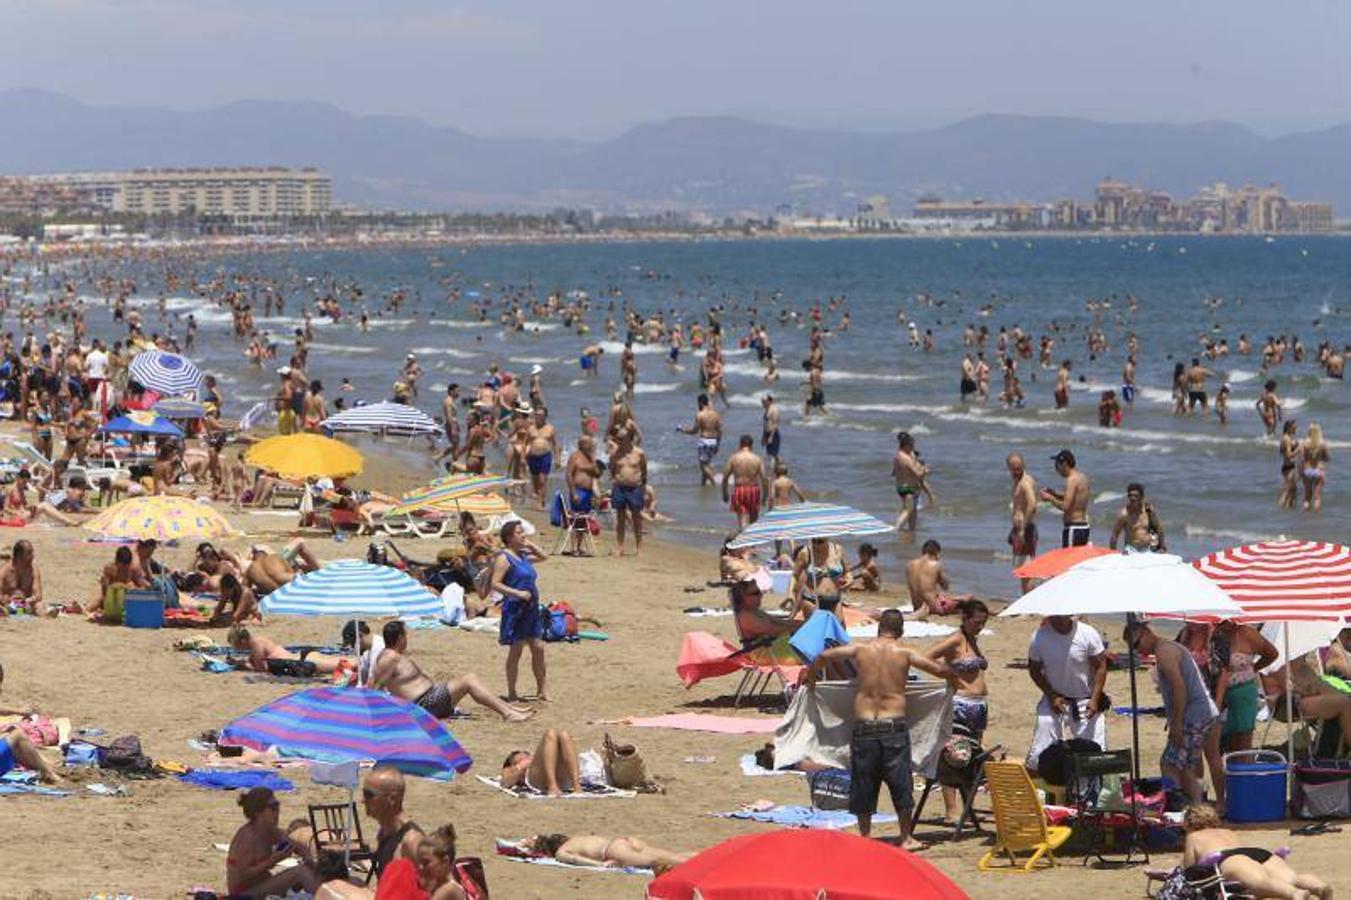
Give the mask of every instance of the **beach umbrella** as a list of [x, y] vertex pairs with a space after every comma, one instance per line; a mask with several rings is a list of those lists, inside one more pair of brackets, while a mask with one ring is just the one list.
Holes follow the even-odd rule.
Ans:
[[122, 416], [114, 417], [97, 430], [107, 433], [131, 433], [172, 436], [178, 438], [183, 437], [183, 431], [171, 421], [153, 412], [134, 410]]
[[305, 433], [270, 437], [251, 446], [245, 457], [247, 463], [276, 472], [283, 477], [300, 479], [314, 477], [344, 478], [360, 474], [364, 466], [364, 459], [358, 451], [339, 441], [316, 434]]
[[1027, 561], [1012, 571], [1013, 576], [1022, 579], [1046, 579], [1059, 575], [1068, 569], [1084, 561], [1117, 552], [1110, 549], [1089, 544], [1051, 550]]
[[154, 495], [129, 498], [118, 503], [86, 522], [83, 527], [105, 537], [126, 540], [154, 539], [158, 541], [215, 539], [238, 534], [239, 530], [231, 525], [221, 513], [207, 503], [190, 498], [170, 495]]
[[651, 881], [646, 889], [647, 900], [889, 900], [902, 897], [911, 900], [967, 900], [968, 895], [932, 864], [912, 853], [886, 843], [843, 832], [824, 829], [783, 829], [736, 837], [709, 848]]
[[205, 405], [196, 401], [183, 398], [169, 398], [160, 400], [152, 406], [153, 411], [167, 418], [176, 419], [202, 419], [205, 415]]
[[439, 433], [442, 429], [433, 419], [419, 409], [410, 405], [385, 401], [354, 407], [332, 415], [319, 424], [325, 432], [363, 432], [402, 435], [430, 434]]
[[801, 503], [776, 508], [765, 513], [758, 521], [744, 529], [728, 546], [733, 549], [769, 543], [778, 540], [803, 540], [818, 538], [873, 535], [893, 531], [892, 526], [872, 516], [847, 506], [821, 503]]
[[274, 746], [281, 755], [330, 762], [354, 760], [390, 765], [408, 774], [448, 780], [472, 767], [472, 760], [444, 724], [420, 707], [382, 691], [356, 687], [326, 687], [304, 690], [270, 702], [226, 725], [220, 732], [219, 744], [243, 746], [262, 751]]
[[158, 350], [146, 350], [132, 359], [128, 371], [131, 379], [161, 394], [170, 396], [193, 395], [199, 390], [203, 375], [192, 362], [179, 355]]
[[[1242, 611], [1239, 605], [1219, 587], [1178, 556], [1158, 553], [1114, 553], [1082, 562], [1037, 586], [998, 614], [1002, 617], [1024, 615], [1053, 616], [1073, 616], [1077, 615], [1119, 617], [1133, 622], [1139, 617], [1166, 614], [1184, 618], [1209, 616], [1230, 617]], [[1139, 778], [1139, 716], [1132, 714], [1133, 762], [1135, 779]], [[1131, 702], [1132, 709], [1138, 708], [1135, 655], [1131, 649], [1128, 653]]]
[[273, 411], [271, 405], [266, 401], [258, 401], [239, 419], [239, 430], [246, 433], [264, 422]]
[[480, 475], [452, 475], [405, 494], [400, 504], [388, 511], [387, 515], [405, 515], [426, 508], [455, 508], [458, 500], [509, 484], [510, 480], [504, 476], [484, 474]]
[[441, 613], [443, 608], [439, 597], [413, 578], [400, 570], [355, 559], [344, 559], [328, 563], [318, 569], [301, 575], [264, 597], [261, 602], [262, 612], [275, 615], [330, 616], [372, 618], [433, 616]]

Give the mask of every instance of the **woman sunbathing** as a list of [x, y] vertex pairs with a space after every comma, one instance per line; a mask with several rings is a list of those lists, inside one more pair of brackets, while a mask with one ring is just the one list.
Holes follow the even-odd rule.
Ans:
[[1257, 898], [1280, 898], [1284, 900], [1332, 900], [1332, 888], [1316, 876], [1299, 874], [1278, 855], [1263, 848], [1241, 846], [1239, 835], [1223, 826], [1215, 807], [1208, 804], [1193, 804], [1186, 809], [1184, 821], [1186, 839], [1182, 863], [1183, 867], [1214, 864], [1225, 879], [1238, 882]]
[[543, 734], [534, 754], [523, 750], [516, 750], [509, 754], [503, 764], [500, 782], [502, 787], [512, 789], [521, 786], [546, 793], [553, 797], [562, 796], [563, 792], [582, 793], [579, 756], [574, 741], [567, 732], [550, 729]]
[[609, 838], [597, 835], [589, 835], [572, 837], [562, 834], [540, 834], [526, 842], [533, 851], [571, 865], [607, 868], [626, 867], [651, 869], [659, 874], [691, 858], [692, 854], [684, 854], [653, 847], [634, 837]]

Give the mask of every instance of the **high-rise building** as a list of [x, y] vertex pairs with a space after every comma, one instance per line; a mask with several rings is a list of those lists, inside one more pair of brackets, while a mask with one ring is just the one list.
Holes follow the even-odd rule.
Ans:
[[67, 190], [79, 198], [81, 205], [110, 212], [155, 215], [183, 215], [222, 216], [238, 224], [326, 214], [332, 206], [331, 177], [313, 168], [291, 169], [281, 167], [145, 168], [120, 172], [80, 173], [31, 176], [24, 180], [36, 185]]

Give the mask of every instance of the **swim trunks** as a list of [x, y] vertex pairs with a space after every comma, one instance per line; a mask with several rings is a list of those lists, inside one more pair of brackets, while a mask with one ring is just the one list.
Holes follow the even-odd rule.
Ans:
[[1057, 408], [1067, 407], [1069, 398], [1067, 390], [1057, 389], [1054, 393], [1055, 403]]
[[969, 378], [963, 377], [960, 382], [960, 392], [963, 397], [969, 396], [977, 391], [977, 386], [975, 381]]
[[619, 511], [627, 509], [633, 512], [641, 512], [645, 504], [645, 493], [642, 485], [624, 485], [614, 484], [611, 489], [611, 504], [614, 510]]
[[807, 403], [807, 408], [824, 408], [825, 404], [824, 394], [822, 390], [812, 390], [808, 398]]
[[455, 712], [455, 705], [445, 684], [439, 683], [434, 685], [416, 699], [414, 703], [439, 719], [450, 718]]
[[896, 492], [899, 497], [903, 498], [907, 496], [918, 496], [919, 490], [916, 486], [907, 484], [905, 485], [896, 485]]
[[1023, 556], [1032, 557], [1036, 555], [1039, 534], [1034, 522], [1028, 522], [1023, 527], [1021, 537], [1016, 528], [1011, 528], [1007, 540], [1012, 549], [1015, 556]]
[[594, 367], [594, 358], [590, 356], [584, 355], [580, 357], [580, 366], [583, 371], [588, 371]]
[[1188, 399], [1189, 409], [1193, 409], [1198, 403], [1204, 407], [1207, 403], [1207, 392], [1203, 391], [1192, 390], [1188, 392]]
[[1062, 547], [1081, 546], [1089, 544], [1091, 535], [1091, 530], [1089, 525], [1085, 523], [1066, 524], [1062, 530]]
[[570, 505], [574, 513], [589, 513], [593, 510], [594, 493], [592, 489], [578, 486], [574, 490], [577, 500]]
[[547, 452], [542, 454], [532, 456], [527, 454], [526, 460], [529, 472], [533, 475], [547, 475], [551, 473], [553, 462], [553, 456], [552, 452]]
[[744, 513], [752, 519], [758, 518], [761, 504], [761, 489], [758, 483], [736, 485], [731, 492], [730, 507], [734, 513]]
[[1205, 741], [1210, 728], [1220, 718], [1217, 716], [1205, 721], [1191, 724], [1183, 723], [1183, 743], [1180, 748], [1169, 740], [1161, 756], [1161, 763], [1176, 768], [1181, 771], [1186, 771], [1202, 760]]
[[701, 464], [710, 464], [718, 452], [720, 444], [720, 440], [716, 438], [700, 438], [698, 446], [698, 459]]
[[1121, 396], [1123, 401], [1128, 404], [1132, 404], [1134, 400], [1136, 392], [1134, 385], [1123, 385], [1121, 389]]
[[781, 443], [781, 434], [777, 429], [772, 432], [764, 432], [762, 436], [762, 444], [766, 454], [771, 457], [776, 457], [779, 455]]

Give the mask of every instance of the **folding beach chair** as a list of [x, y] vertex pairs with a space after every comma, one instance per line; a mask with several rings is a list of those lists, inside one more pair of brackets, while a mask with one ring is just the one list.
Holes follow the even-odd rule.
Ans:
[[985, 782], [984, 766], [986, 762], [999, 757], [1003, 752], [1002, 744], [987, 748], [979, 747], [966, 726], [953, 722], [952, 738], [965, 738], [971, 745], [971, 756], [966, 765], [958, 768], [950, 763], [946, 754], [940, 757], [938, 772], [935, 778], [926, 778], [922, 792], [912, 814], [912, 827], [921, 822], [921, 814], [931, 793], [936, 786], [955, 787], [962, 802], [962, 810], [954, 827], [953, 838], [959, 839], [968, 823], [975, 832], [983, 832], [974, 804], [979, 789]]
[[741, 647], [730, 656], [745, 671], [734, 693], [734, 708], [739, 708], [743, 701], [763, 695], [774, 679], [778, 678], [780, 695], [788, 683], [783, 671], [785, 667], [800, 668], [804, 663], [794, 650], [776, 638], [766, 637], [748, 640], [742, 635], [738, 618], [733, 615], [733, 620]]
[[375, 853], [365, 840], [356, 802], [352, 800], [344, 803], [308, 805], [308, 812], [317, 857], [328, 855], [343, 857], [347, 864], [367, 864], [359, 867], [366, 871], [368, 882], [372, 871], [368, 863], [375, 858]]
[[[988, 761], [984, 768], [996, 823], [995, 845], [979, 860], [978, 869], [1032, 872], [1043, 860], [1050, 866], [1058, 865], [1053, 852], [1068, 840], [1072, 832], [1070, 827], [1048, 825], [1045, 810], [1025, 766], [1021, 763]], [[1000, 854], [1008, 858], [1009, 866], [994, 866], [991, 861]], [[1016, 854], [1031, 851], [1031, 856], [1021, 864]]]
[[[1138, 804], [1126, 804], [1126, 810], [1102, 808], [1098, 803], [1103, 775], [1130, 777], [1133, 771], [1131, 750], [1124, 749], [1115, 751], [1069, 752], [1069, 792], [1075, 799], [1075, 822], [1086, 831], [1086, 853], [1082, 860], [1085, 865], [1091, 855], [1101, 864], [1130, 865], [1135, 862], [1137, 852], [1143, 856], [1143, 863], [1149, 863], [1149, 855], [1141, 839], [1142, 811]], [[1122, 859], [1108, 859], [1107, 854], [1109, 833], [1121, 825], [1124, 817], [1129, 832]]]
[[555, 501], [561, 505], [561, 525], [553, 552], [556, 556], [567, 547], [572, 535], [578, 532], [582, 535], [582, 545], [591, 556], [596, 555], [597, 550], [593, 535], [601, 530], [599, 520], [594, 512], [582, 512], [574, 510], [571, 506], [568, 490], [555, 492]]

